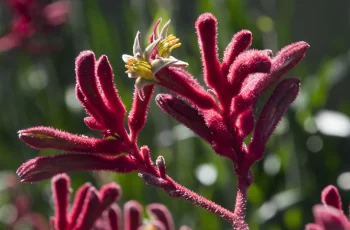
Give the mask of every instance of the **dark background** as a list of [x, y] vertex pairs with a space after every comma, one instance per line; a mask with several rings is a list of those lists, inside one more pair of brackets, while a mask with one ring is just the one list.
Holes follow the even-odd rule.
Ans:
[[[342, 196], [344, 209], [347, 214], [350, 197], [350, 120], [350, 69], [350, 1], [346, 0], [193, 0], [164, 1], [138, 0], [88, 0], [71, 0], [72, 10], [69, 20], [56, 35], [62, 42], [63, 48], [50, 54], [32, 54], [21, 48], [14, 49], [0, 54], [0, 174], [0, 230], [8, 218], [13, 214], [8, 207], [8, 196], [4, 176], [14, 173], [21, 163], [36, 156], [58, 153], [54, 151], [37, 151], [28, 147], [17, 138], [16, 132], [21, 129], [41, 125], [54, 127], [74, 133], [100, 135], [88, 129], [84, 124], [85, 113], [74, 97], [74, 87], [75, 83], [74, 64], [75, 57], [83, 50], [93, 50], [97, 56], [107, 54], [114, 69], [116, 85], [125, 104], [130, 108], [134, 81], [127, 78], [121, 54], [132, 54], [132, 45], [136, 31], [140, 30], [144, 38], [148, 35], [152, 24], [160, 17], [165, 21], [172, 18], [170, 30], [181, 39], [182, 46], [174, 51], [173, 55], [189, 63], [188, 70], [202, 82], [201, 64], [194, 23], [200, 13], [211, 12], [218, 18], [220, 56], [234, 33], [245, 28], [253, 32], [253, 49], [271, 49], [275, 52], [287, 44], [298, 41], [307, 41], [311, 46], [301, 64], [286, 75], [300, 77], [302, 81], [302, 91], [269, 141], [264, 159], [254, 166], [255, 181], [249, 190], [248, 200], [247, 219], [251, 229], [303, 229], [306, 223], [313, 221], [312, 206], [320, 202], [320, 193], [326, 185], [333, 184], [338, 187]], [[165, 156], [169, 175], [185, 186], [229, 209], [234, 207], [236, 177], [229, 162], [215, 154], [209, 146], [180, 126], [171, 118], [167, 116], [152, 102], [147, 125], [140, 135], [139, 144], [148, 144], [154, 160], [159, 154]], [[189, 204], [183, 200], [175, 200], [156, 188], [148, 186], [135, 174], [121, 175], [103, 172], [70, 173], [73, 191], [88, 180], [98, 187], [110, 181], [115, 181], [122, 186], [123, 194], [120, 206], [127, 200], [134, 199], [145, 205], [154, 202], [164, 203], [171, 210], [177, 227], [185, 223], [195, 229], [228, 229], [229, 225], [213, 214]], [[34, 184], [22, 184], [21, 189], [31, 196], [32, 209], [43, 214], [48, 219], [52, 213], [50, 185], [48, 180]], [[5, 1], [0, 1], [0, 35], [6, 35], [11, 16]], [[210, 179], [214, 174], [218, 175], [206, 184], [199, 178]], [[264, 98], [258, 103], [263, 104]]]

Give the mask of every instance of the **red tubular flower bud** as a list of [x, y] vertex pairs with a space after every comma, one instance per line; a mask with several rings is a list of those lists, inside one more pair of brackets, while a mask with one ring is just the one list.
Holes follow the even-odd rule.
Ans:
[[192, 77], [189, 73], [184, 70], [179, 68], [170, 67], [168, 68], [163, 68], [156, 74], [156, 78], [160, 81], [159, 84], [173, 92], [182, 96], [192, 103], [195, 106], [202, 109], [208, 109], [217, 108], [217, 104], [210, 94]]
[[108, 213], [108, 217], [109, 223], [111, 228], [109, 229], [116, 230], [121, 230], [121, 211], [119, 206], [115, 204], [114, 204], [109, 208]]
[[106, 112], [106, 108], [98, 88], [97, 80], [95, 76], [95, 63], [96, 61], [94, 53], [91, 51], [85, 51], [80, 53], [76, 60], [76, 79], [80, 89], [86, 100], [86, 102], [97, 114], [98, 112], [98, 117], [94, 117], [99, 120], [104, 117], [104, 112]]
[[[123, 125], [123, 120], [116, 118], [114, 113], [110, 111], [104, 100], [102, 96], [109, 97], [111, 93], [109, 90], [106, 96], [104, 93], [103, 96], [99, 88], [100, 86], [102, 90], [109, 87], [105, 85], [103, 89], [101, 84], [96, 76], [95, 69], [95, 64], [96, 60], [93, 52], [89, 51], [85, 51], [80, 53], [76, 60], [76, 74], [77, 82], [81, 91], [85, 98], [86, 103], [88, 107], [85, 106], [88, 111], [93, 111], [93, 114], [91, 114], [98, 122], [104, 124], [107, 128], [112, 130], [112, 131], [123, 135], [126, 134]], [[103, 85], [109, 80], [105, 77], [103, 80]], [[80, 98], [82, 96], [76, 95]], [[105, 72], [101, 74], [107, 74]], [[113, 86], [108, 86], [114, 88]], [[99, 72], [103, 72], [102, 70]]]
[[228, 75], [229, 69], [231, 65], [234, 61], [238, 55], [248, 48], [251, 45], [252, 41], [252, 34], [250, 31], [246, 30], [242, 30], [234, 35], [231, 41], [225, 50], [224, 55], [223, 61], [221, 65], [221, 72], [223, 77], [225, 77]]
[[296, 65], [303, 59], [309, 46], [306, 42], [297, 42], [287, 46], [280, 50], [277, 54], [272, 60], [272, 65], [270, 73], [266, 74], [256, 74], [250, 77], [241, 91], [238, 96], [240, 101], [244, 101], [244, 104], [248, 105], [253, 103], [261, 94], [273, 84], [280, 79], [281, 75], [282, 76]]
[[157, 166], [160, 177], [164, 179], [166, 176], [166, 169], [165, 160], [163, 156], [159, 156], [156, 161], [156, 166]]
[[209, 142], [211, 141], [212, 137], [210, 129], [206, 125], [202, 115], [198, 111], [198, 110], [192, 107], [186, 103], [184, 101], [169, 94], [158, 94], [155, 99], [158, 106], [165, 112], [190, 129], [199, 136], [205, 140]]
[[140, 149], [141, 154], [142, 158], [146, 161], [148, 161], [149, 165], [153, 165], [153, 160], [152, 162], [150, 150], [148, 146], [142, 146]]
[[100, 190], [101, 202], [101, 212], [108, 208], [109, 206], [120, 198], [122, 193], [121, 194], [121, 189], [119, 185], [113, 182], [103, 186]]
[[86, 183], [80, 187], [79, 188], [76, 193], [72, 207], [70, 217], [70, 222], [68, 230], [69, 229], [73, 229], [74, 225], [75, 226], [79, 216], [82, 211], [85, 199], [89, 190], [92, 186], [89, 182], [87, 183]]
[[27, 144], [32, 147], [38, 149], [56, 149], [63, 150], [68, 152], [87, 153], [93, 153], [109, 155], [116, 156], [128, 150], [124, 143], [120, 140], [97, 139], [95, 138], [85, 137], [73, 134], [48, 127], [35, 127], [19, 131], [19, 138], [23, 140]]
[[250, 50], [240, 54], [233, 63], [230, 68], [230, 71], [227, 77], [230, 85], [229, 88], [231, 96], [235, 96], [240, 90], [243, 82], [248, 75], [259, 72], [262, 73], [266, 73], [270, 72], [271, 65], [271, 61], [269, 56], [264, 51]]
[[201, 52], [203, 67], [204, 79], [206, 84], [217, 92], [222, 88], [223, 81], [220, 70], [220, 64], [218, 56], [217, 37], [217, 23], [216, 19], [212, 14], [208, 13], [203, 13], [205, 14], [200, 15], [197, 20], [195, 24], [196, 29], [198, 37], [198, 41]]
[[343, 212], [336, 209], [332, 207], [326, 207], [322, 205], [315, 205], [313, 208], [313, 214], [315, 218], [316, 224], [320, 226], [322, 228], [320, 229], [329, 230], [349, 230], [350, 226], [349, 222], [347, 218], [343, 213]]
[[253, 161], [259, 160], [262, 156], [267, 141], [273, 131], [281, 119], [284, 113], [292, 102], [294, 101], [300, 89], [300, 80], [296, 78], [290, 78], [284, 80], [278, 84], [276, 88], [264, 106], [262, 111], [258, 119], [253, 135], [252, 140], [248, 148], [248, 151]]
[[130, 138], [132, 142], [138, 141], [137, 140], [137, 136], [138, 134], [144, 126], [146, 122], [147, 116], [147, 111], [150, 101], [152, 95], [154, 90], [154, 85], [150, 85], [142, 88], [141, 91], [143, 91], [143, 99], [142, 101], [138, 94], [138, 90], [135, 88], [133, 100], [132, 107], [129, 113], [128, 119], [128, 123], [131, 137]]
[[104, 97], [103, 98], [109, 110], [113, 112], [116, 120], [122, 121], [119, 123], [123, 126], [120, 128], [124, 129], [123, 122], [122, 122], [126, 113], [125, 105], [123, 103], [120, 98], [118, 94], [118, 92], [114, 85], [113, 73], [112, 68], [108, 60], [107, 56], [103, 55], [104, 56], [101, 56], [97, 63], [96, 75], [97, 75], [101, 88]]
[[58, 230], [67, 230], [68, 228], [68, 210], [70, 191], [69, 193], [70, 187], [70, 181], [69, 177], [65, 174], [55, 176], [52, 180], [52, 187], [55, 211], [54, 228]]
[[98, 192], [94, 187], [90, 187], [88, 192], [87, 193], [82, 210], [80, 214], [76, 225], [73, 229], [74, 230], [83, 230], [90, 229], [93, 225], [96, 220], [99, 216], [100, 215], [96, 215], [99, 210], [100, 206], [100, 198]]
[[137, 230], [142, 224], [142, 211], [143, 213], [142, 207], [137, 201], [131, 200], [124, 204], [124, 229], [127, 230]]
[[154, 219], [159, 221], [165, 226], [165, 230], [174, 230], [174, 225], [173, 220], [171, 214], [167, 208], [167, 207], [162, 204], [157, 203], [153, 203], [153, 204], [148, 205], [146, 209], [147, 209], [148, 214]]
[[329, 185], [322, 191], [321, 198], [322, 203], [327, 206], [331, 206], [341, 211], [342, 211], [342, 204], [340, 196], [338, 191], [336, 187], [332, 185]]
[[128, 156], [121, 156], [114, 158], [107, 157], [94, 155], [82, 154], [64, 154], [60, 155], [40, 157], [34, 158], [24, 163], [19, 167], [16, 174], [20, 177], [22, 182], [35, 182], [43, 180], [50, 178], [55, 175], [60, 173], [78, 171], [97, 171], [95, 170], [113, 171], [119, 173], [126, 173], [134, 171], [141, 167], [136, 163]]

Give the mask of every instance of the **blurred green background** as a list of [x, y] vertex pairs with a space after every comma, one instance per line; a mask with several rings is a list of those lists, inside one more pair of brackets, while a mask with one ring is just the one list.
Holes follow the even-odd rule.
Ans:
[[[202, 13], [211, 11], [218, 19], [220, 56], [234, 33], [246, 28], [253, 33], [253, 49], [271, 49], [275, 52], [287, 44], [298, 41], [307, 41], [311, 46], [301, 64], [285, 76], [299, 76], [302, 80], [302, 91], [281, 122], [269, 142], [264, 159], [254, 166], [255, 181], [249, 190], [249, 200], [246, 218], [252, 229], [303, 229], [306, 223], [313, 221], [312, 206], [320, 202], [320, 193], [327, 184], [334, 184], [339, 188], [343, 199], [344, 210], [348, 210], [350, 199], [350, 97], [349, 89], [350, 83], [350, 1], [346, 0], [184, 0], [117, 0], [72, 0], [69, 20], [55, 36], [62, 41], [62, 49], [49, 54], [32, 54], [19, 48], [0, 53], [0, 229], [5, 228], [6, 224], [13, 216], [5, 176], [14, 173], [21, 163], [36, 156], [58, 153], [54, 151], [37, 151], [28, 147], [17, 138], [17, 130], [39, 125], [50, 126], [75, 133], [98, 135], [84, 126], [85, 113], [74, 97], [75, 76], [74, 71], [74, 58], [83, 50], [93, 50], [97, 56], [107, 54], [114, 69], [116, 85], [125, 104], [130, 108], [134, 81], [127, 78], [121, 54], [132, 54], [132, 45], [136, 31], [140, 30], [145, 41], [152, 25], [161, 16], [165, 20], [172, 19], [170, 31], [181, 39], [182, 46], [172, 54], [191, 65], [187, 69], [202, 82], [201, 62], [194, 25], [195, 20]], [[165, 156], [169, 175], [183, 185], [229, 209], [234, 207], [236, 178], [230, 162], [215, 154], [209, 146], [165, 114], [152, 102], [146, 127], [140, 134], [139, 145], [148, 144], [154, 160], [159, 154]], [[145, 205], [154, 202], [164, 203], [172, 212], [177, 228], [184, 223], [195, 229], [229, 229], [229, 224], [211, 213], [191, 205], [183, 200], [175, 200], [156, 188], [146, 185], [136, 174], [120, 175], [110, 173], [85, 172], [70, 174], [74, 191], [87, 180], [98, 187], [110, 181], [116, 181], [124, 189], [120, 206], [127, 200], [134, 199]], [[52, 213], [50, 185], [48, 180], [34, 184], [20, 184], [22, 191], [31, 196], [32, 210], [43, 214], [48, 219]], [[0, 1], [0, 35], [8, 32], [11, 15], [5, 1]], [[267, 95], [258, 103], [262, 105]]]

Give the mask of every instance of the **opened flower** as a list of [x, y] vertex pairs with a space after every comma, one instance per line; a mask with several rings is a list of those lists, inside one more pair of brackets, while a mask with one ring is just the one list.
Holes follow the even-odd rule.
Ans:
[[136, 78], [136, 87], [139, 91], [143, 86], [153, 84], [158, 82], [155, 77], [155, 74], [163, 68], [167, 66], [184, 67], [189, 65], [169, 55], [174, 48], [180, 47], [179, 39], [172, 35], [167, 36], [167, 32], [170, 21], [167, 22], [163, 27], [160, 33], [158, 27], [161, 20], [160, 18], [156, 23], [151, 41], [144, 51], [143, 51], [141, 47], [140, 36], [140, 32], [137, 32], [134, 42], [133, 49], [133, 56], [125, 54], [121, 56], [123, 60], [126, 64], [125, 66], [127, 69], [126, 74], [127, 72], [129, 78]]

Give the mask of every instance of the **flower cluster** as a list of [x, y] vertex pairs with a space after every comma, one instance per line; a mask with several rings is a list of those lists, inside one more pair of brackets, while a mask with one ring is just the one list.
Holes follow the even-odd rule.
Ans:
[[[180, 46], [179, 39], [172, 35], [167, 35], [169, 22], [159, 31], [160, 19], [155, 25], [146, 50], [141, 49], [141, 37], [139, 31], [136, 35], [133, 48], [133, 55], [123, 55], [123, 59], [126, 64], [127, 73], [130, 78], [136, 78], [134, 96], [131, 110], [128, 115], [127, 129], [124, 125], [126, 110], [113, 83], [113, 73], [107, 57], [103, 55], [97, 62], [92, 51], [82, 52], [76, 60], [76, 96], [89, 115], [83, 120], [89, 128], [100, 131], [104, 138], [95, 138], [77, 135], [47, 127], [35, 127], [19, 131], [19, 137], [27, 144], [38, 149], [45, 149], [49, 148], [63, 150], [69, 154], [39, 157], [25, 162], [17, 171], [23, 182], [33, 182], [49, 178], [56, 174], [64, 172], [88, 170], [106, 170], [122, 173], [137, 171], [146, 182], [162, 189], [172, 197], [183, 198], [224, 218], [237, 228], [246, 230], [245, 213], [247, 190], [253, 179], [250, 169], [253, 163], [262, 158], [267, 141], [286, 110], [296, 97], [300, 89], [300, 80], [295, 78], [285, 79], [278, 83], [256, 120], [253, 115], [258, 98], [288, 71], [302, 60], [309, 46], [306, 42], [297, 42], [283, 48], [274, 57], [271, 50], [247, 50], [253, 41], [250, 31], [243, 30], [234, 35], [224, 53], [223, 61], [219, 62], [217, 43], [217, 21], [213, 15], [207, 13], [200, 16], [196, 23], [196, 27], [203, 65], [204, 80], [208, 89], [200, 85], [192, 75], [183, 69], [188, 64], [171, 56], [172, 50]], [[186, 126], [211, 145], [216, 153], [229, 159], [233, 162], [238, 181], [235, 210], [232, 212], [204, 198], [180, 185], [167, 175], [164, 157], [159, 156], [154, 165], [148, 146], [137, 147], [137, 138], [146, 121], [148, 108], [155, 86], [164, 87], [174, 94], [157, 94], [155, 100], [162, 110]], [[245, 138], [251, 133], [252, 137], [249, 144], [245, 144]]]
[[[156, 203], [151, 204], [146, 207], [150, 220], [143, 222], [142, 206], [136, 201], [132, 200], [125, 203], [123, 212], [122, 214], [120, 207], [114, 202], [120, 199], [121, 195], [121, 189], [118, 184], [112, 183], [105, 185], [98, 191], [90, 183], [86, 183], [77, 190], [70, 212], [68, 212], [70, 192], [70, 178], [65, 174], [56, 175], [52, 180], [52, 189], [54, 201], [55, 215], [50, 220], [51, 227], [56, 230], [83, 230], [88, 229], [111, 230], [109, 229], [117, 230], [122, 229], [123, 224], [125, 230], [174, 230], [174, 225], [171, 214], [164, 205]], [[182, 229], [191, 229], [184, 225]]]
[[30, 52], [36, 53], [39, 52], [48, 52], [56, 48], [58, 44], [54, 43], [48, 41], [48, 35], [51, 35], [57, 27], [63, 24], [67, 21], [70, 9], [69, 2], [68, 0], [58, 0], [52, 3], [42, 6], [42, 2], [35, 0], [7, 0], [8, 5], [12, 13], [12, 20], [11, 31], [0, 39], [0, 53], [16, 47], [21, 47]]
[[337, 188], [332, 185], [328, 185], [322, 192], [321, 196], [321, 200], [323, 205], [315, 205], [313, 208], [313, 212], [315, 219], [315, 223], [307, 224], [305, 229], [308, 230], [350, 230], [350, 222], [348, 217], [343, 212], [341, 199]]

